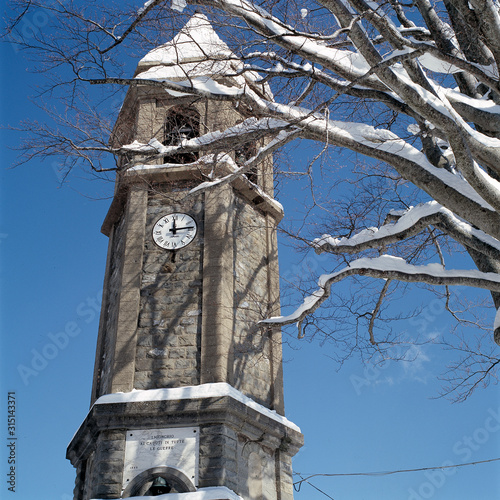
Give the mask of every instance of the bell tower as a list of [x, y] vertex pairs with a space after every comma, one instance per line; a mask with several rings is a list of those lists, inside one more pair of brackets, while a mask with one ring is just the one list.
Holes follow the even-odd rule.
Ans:
[[217, 101], [176, 92], [154, 83], [168, 80], [176, 84], [215, 89], [235, 97], [246, 85], [264, 97], [268, 91], [253, 74], [237, 71], [243, 65], [216, 34], [205, 15], [196, 13], [173, 40], [151, 51], [140, 62], [111, 136], [111, 146], [130, 152], [117, 176], [114, 198], [102, 228], [109, 242], [90, 411], [68, 447], [67, 456], [77, 471], [74, 500], [107, 499], [178, 494], [175, 498], [218, 500], [293, 500], [291, 460], [304, 441], [298, 427], [284, 417], [281, 341], [280, 330], [259, 328], [258, 321], [279, 312], [279, 292], [276, 227], [283, 215], [281, 207], [273, 198], [272, 160], [265, 160], [249, 173], [212, 189], [195, 190], [204, 180], [229, 174], [266, 142], [264, 138], [234, 146], [228, 151], [208, 149], [195, 152], [188, 147], [189, 139], [224, 130], [250, 117], [233, 99]]

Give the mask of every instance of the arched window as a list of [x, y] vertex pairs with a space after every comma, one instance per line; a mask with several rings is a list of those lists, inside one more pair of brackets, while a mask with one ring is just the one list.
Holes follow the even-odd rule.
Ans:
[[[172, 108], [165, 119], [164, 128], [164, 136], [163, 145], [168, 146], [173, 146], [182, 145], [185, 140], [191, 139], [199, 135], [200, 121], [199, 114], [194, 110], [190, 108]], [[190, 152], [184, 153], [181, 152], [174, 155], [165, 157], [164, 163], [176, 163], [181, 164], [190, 163], [196, 161], [198, 157], [197, 153]]]
[[123, 498], [142, 496], [158, 496], [162, 494], [173, 493], [178, 493], [193, 492], [197, 490], [192, 482], [184, 473], [177, 469], [165, 466], [160, 466], [146, 470], [135, 477], [125, 489], [122, 495]]

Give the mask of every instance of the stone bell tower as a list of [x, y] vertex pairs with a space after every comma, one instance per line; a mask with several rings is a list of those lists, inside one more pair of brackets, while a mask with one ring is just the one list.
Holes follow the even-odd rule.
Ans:
[[[284, 417], [281, 336], [278, 329], [261, 329], [257, 321], [279, 312], [279, 295], [276, 226], [283, 216], [281, 206], [273, 200], [272, 160], [263, 161], [255, 170], [226, 184], [206, 190], [192, 191], [204, 180], [232, 172], [237, 164], [251, 156], [266, 139], [234, 145], [231, 153], [209, 149], [195, 153], [186, 148], [166, 156], [170, 148], [210, 132], [222, 131], [250, 117], [237, 102], [237, 96], [245, 86], [265, 97], [267, 90], [252, 73], [237, 72], [242, 66], [202, 14], [195, 14], [174, 39], [147, 54], [139, 63], [135, 76], [136, 85], [130, 87], [110, 140], [113, 147], [129, 150], [134, 167], [118, 171], [114, 198], [101, 230], [110, 237], [90, 411], [68, 447], [67, 455], [77, 472], [74, 500], [107, 499], [175, 494], [175, 499], [293, 500], [291, 459], [303, 443], [300, 430]], [[175, 92], [155, 83], [167, 80], [235, 96], [234, 100], [217, 101]]]

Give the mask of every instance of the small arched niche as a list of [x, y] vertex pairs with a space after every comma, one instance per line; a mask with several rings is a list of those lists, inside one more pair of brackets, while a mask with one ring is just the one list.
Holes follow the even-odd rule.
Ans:
[[128, 484], [123, 493], [122, 498], [141, 496], [154, 496], [159, 494], [152, 492], [152, 488], [157, 478], [163, 478], [168, 486], [167, 489], [170, 491], [164, 491], [161, 494], [170, 493], [183, 493], [197, 491], [191, 480], [181, 471], [171, 467], [161, 466], [149, 469], [139, 474]]
[[[162, 143], [166, 146], [176, 146], [181, 145], [186, 140], [199, 136], [200, 124], [200, 115], [195, 109], [188, 107], [173, 107], [167, 113], [164, 123], [164, 129], [163, 133], [164, 137]], [[180, 164], [191, 163], [198, 159], [198, 154], [193, 152], [188, 152], [184, 153], [180, 152], [174, 155], [165, 157], [164, 162]]]

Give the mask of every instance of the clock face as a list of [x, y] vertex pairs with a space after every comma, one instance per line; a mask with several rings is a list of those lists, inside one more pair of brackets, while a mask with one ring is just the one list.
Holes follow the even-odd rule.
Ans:
[[182, 213], [173, 213], [161, 217], [154, 225], [152, 234], [153, 240], [159, 247], [170, 250], [176, 250], [184, 247], [190, 243], [195, 238], [197, 231], [197, 226], [195, 220], [189, 215]]

